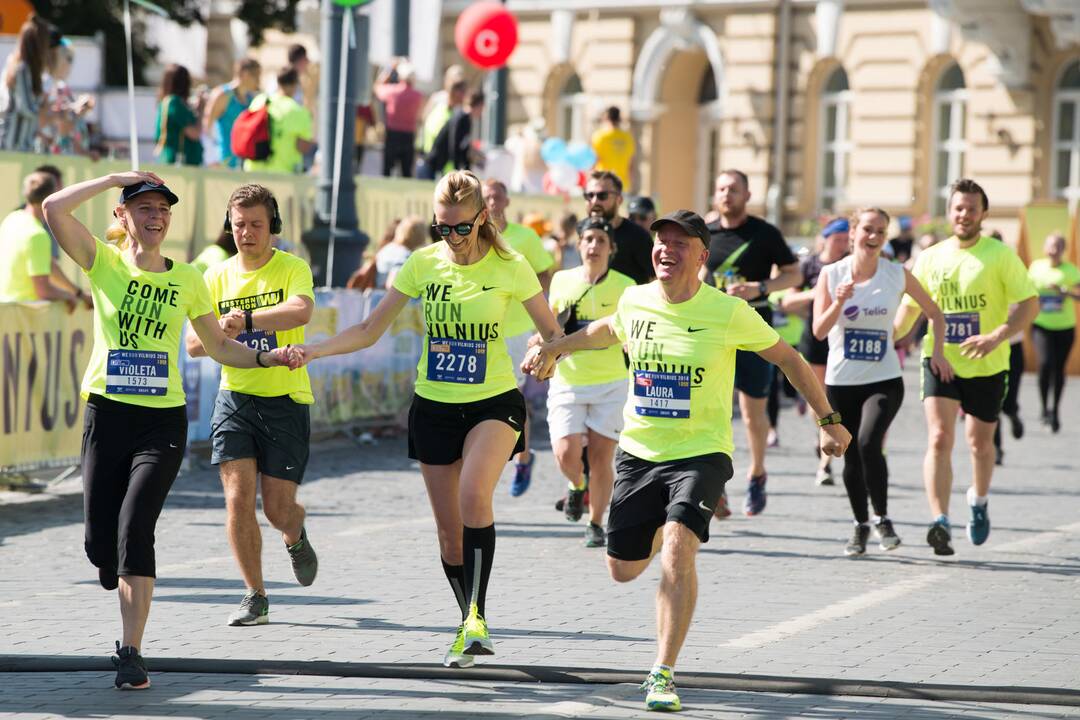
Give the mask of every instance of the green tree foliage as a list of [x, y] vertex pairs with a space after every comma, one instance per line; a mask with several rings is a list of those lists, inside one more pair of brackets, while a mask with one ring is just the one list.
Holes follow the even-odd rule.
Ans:
[[[105, 81], [107, 85], [126, 85], [126, 52], [123, 25], [123, 0], [30, 0], [36, 12], [57, 26], [64, 34], [84, 36], [104, 33], [104, 53]], [[294, 31], [297, 0], [241, 0], [236, 16], [248, 25], [251, 45], [260, 45], [265, 30], [275, 28], [287, 32]], [[133, 51], [135, 84], [144, 84], [143, 67], [155, 60], [159, 48], [147, 43], [139, 21], [146, 11], [133, 4]], [[185, 26], [194, 22], [205, 23], [206, 0], [150, 0], [167, 11], [172, 19]]]

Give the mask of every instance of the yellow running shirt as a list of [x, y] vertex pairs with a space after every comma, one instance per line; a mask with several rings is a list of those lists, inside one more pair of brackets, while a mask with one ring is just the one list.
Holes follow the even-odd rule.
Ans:
[[720, 452], [732, 455], [733, 449], [731, 422], [736, 350], [755, 352], [770, 348], [780, 340], [778, 334], [745, 301], [703, 284], [691, 300], [673, 305], [664, 300], [657, 281], [624, 290], [614, 321], [617, 337], [627, 344], [631, 360], [630, 389], [624, 411], [625, 426], [619, 445], [626, 452], [650, 462], [661, 462]]
[[[204, 275], [218, 318], [232, 309], [251, 310], [257, 317], [259, 309], [273, 306], [298, 296], [314, 299], [312, 274], [306, 262], [299, 257], [276, 249], [269, 261], [261, 268], [252, 272], [243, 271], [239, 254], [208, 269]], [[220, 389], [264, 397], [288, 396], [297, 403], [311, 405], [314, 401], [306, 367], [295, 371], [282, 367], [242, 369], [222, 366]], [[304, 327], [278, 332], [256, 330], [252, 333], [241, 333], [236, 340], [259, 351], [305, 343]]]
[[1040, 312], [1034, 322], [1035, 325], [1046, 330], [1064, 330], [1076, 327], [1076, 318], [1073, 299], [1058, 292], [1054, 286], [1070, 291], [1080, 282], [1080, 271], [1075, 265], [1063, 261], [1055, 269], [1046, 257], [1032, 262], [1027, 271], [1039, 295]]
[[516, 252], [504, 257], [493, 248], [479, 261], [470, 265], [459, 265], [448, 259], [445, 242], [441, 241], [413, 252], [394, 278], [393, 287], [407, 296], [422, 299], [426, 333], [418, 368], [416, 393], [423, 398], [440, 402], [462, 404], [486, 399], [514, 389], [517, 385], [504, 339], [504, 321], [510, 304], [523, 302], [541, 293], [539, 281], [526, 259]]
[[617, 175], [623, 183], [624, 188], [628, 190], [630, 185], [630, 162], [637, 149], [633, 136], [627, 131], [620, 128], [606, 127], [595, 131], [591, 138], [591, 144], [598, 157], [594, 169], [610, 171]]
[[84, 399], [90, 394], [102, 395], [112, 400], [153, 408], [175, 407], [185, 405], [185, 395], [177, 360], [185, 320], [210, 314], [214, 310], [203, 277], [190, 265], [176, 262], [165, 272], [146, 272], [128, 262], [119, 248], [95, 238], [96, 250], [92, 267], [85, 272], [90, 281], [94, 305], [94, 345], [81, 388]]
[[[507, 227], [501, 234], [512, 249], [524, 256], [533, 270], [538, 275], [550, 269], [554, 264], [554, 260], [544, 247], [541, 238], [532, 228], [514, 223], [508, 223]], [[520, 303], [511, 303], [504, 324], [506, 329], [505, 337], [510, 338], [535, 329], [533, 323], [527, 312]]]
[[[1009, 369], [1009, 342], [1003, 342], [992, 352], [980, 359], [969, 359], [960, 354], [960, 344], [971, 335], [989, 334], [1008, 321], [1008, 306], [1034, 296], [1036, 292], [1023, 263], [1012, 249], [1001, 242], [984, 236], [968, 249], [961, 248], [956, 236], [922, 251], [916, 260], [912, 272], [945, 314], [946, 334], [944, 345], [945, 356], [960, 378], [986, 377]], [[922, 358], [931, 357], [934, 341], [932, 325], [922, 345]], [[909, 306], [918, 307], [913, 298], [906, 296], [904, 302]]]
[[[552, 280], [549, 302], [557, 314], [567, 311], [572, 305], [576, 307], [573, 317], [577, 320], [576, 326], [564, 328], [568, 334], [586, 326], [589, 322], [614, 314], [624, 290], [636, 284], [634, 280], [614, 270], [609, 270], [597, 285], [590, 285], [587, 281], [584, 266], [556, 272]], [[624, 379], [627, 375], [622, 349], [618, 344], [604, 349], [578, 352], [565, 358], [557, 364], [553, 381], [564, 385], [575, 386], [602, 384]]]
[[29, 212], [19, 209], [6, 216], [0, 226], [0, 252], [3, 256], [3, 261], [0, 265], [0, 302], [30, 302], [38, 300], [32, 277], [37, 276], [50, 276], [52, 260], [50, 237], [44, 226]]
[[216, 265], [229, 259], [229, 254], [225, 249], [215, 243], [209, 245], [205, 248], [189, 263], [196, 268], [201, 273], [205, 274], [206, 270]]

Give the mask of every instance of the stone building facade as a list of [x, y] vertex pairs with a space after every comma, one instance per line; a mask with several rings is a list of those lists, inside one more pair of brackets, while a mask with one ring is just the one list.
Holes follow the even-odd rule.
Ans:
[[[975, 177], [989, 192], [996, 227], [1014, 233], [1019, 209], [1034, 201], [1080, 201], [1080, 0], [848, 0], [740, 2], [717, 0], [507, 0], [519, 21], [520, 45], [509, 62], [509, 124], [544, 118], [548, 133], [586, 140], [604, 106], [620, 105], [639, 144], [633, 188], [656, 197], [663, 208], [707, 208], [712, 177], [719, 168], [737, 167], [750, 175], [754, 210], [776, 219], [792, 232], [806, 219], [871, 203], [914, 216], [941, 216], [943, 189], [958, 175]], [[453, 22], [468, 1], [445, 0], [443, 7], [442, 64], [460, 62], [453, 41]]]

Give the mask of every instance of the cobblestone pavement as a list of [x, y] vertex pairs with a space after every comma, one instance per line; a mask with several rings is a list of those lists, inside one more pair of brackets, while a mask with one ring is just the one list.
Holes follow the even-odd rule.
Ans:
[[[914, 374], [909, 373], [907, 401], [890, 433], [891, 514], [905, 545], [888, 555], [874, 545], [861, 560], [842, 556], [852, 523], [842, 487], [814, 487], [811, 426], [788, 408], [781, 417], [781, 448], [769, 451], [769, 506], [760, 517], [715, 522], [699, 558], [700, 590], [697, 613], [679, 663], [678, 673], [724, 673], [852, 681], [1080, 689], [1080, 455], [1080, 402], [1068, 402], [1061, 435], [1038, 426], [1033, 376], [1025, 376], [1021, 397], [1028, 428], [1023, 441], [1006, 439], [1005, 466], [996, 473], [990, 509], [994, 532], [986, 545], [974, 548], [963, 537], [967, 451], [958, 447], [953, 508], [957, 556], [938, 561], [923, 542], [928, 514], [920, 477], [925, 431]], [[406, 458], [403, 438], [358, 447], [342, 441], [319, 445], [300, 496], [309, 510], [308, 533], [320, 556], [320, 576], [311, 588], [296, 586], [284, 550], [265, 523], [264, 562], [271, 602], [270, 625], [229, 629], [224, 622], [244, 591], [225, 539], [223, 499], [215, 471], [197, 463], [177, 481], [158, 527], [159, 582], [143, 649], [153, 671], [154, 659], [237, 660], [331, 661], [413, 667], [438, 663], [452, 638], [456, 607], [440, 570], [434, 527], [417, 467]], [[633, 684], [564, 684], [461, 680], [157, 672], [151, 691], [119, 694], [110, 690], [111, 674], [103, 671], [0, 674], [0, 717], [349, 717], [408, 718], [439, 712], [450, 717], [634, 717], [642, 715], [641, 696]], [[503, 483], [497, 493], [498, 550], [487, 606], [497, 654], [483, 667], [605, 668], [644, 675], [653, 660], [655, 566], [634, 584], [616, 585], [606, 575], [602, 551], [582, 547], [583, 525], [569, 525], [552, 506], [562, 487], [541, 426], [534, 485], [524, 497], [511, 499]], [[19, 658], [104, 659], [120, 632], [115, 594], [103, 592], [82, 552], [81, 500], [77, 483], [68, 482], [41, 496], [0, 495], [0, 655], [17, 671]], [[1080, 707], [762, 693], [683, 688], [686, 717], [809, 717], [1008, 718], [1080, 716]], [[741, 505], [747, 456], [740, 446], [729, 491], [735, 506]], [[736, 444], [744, 445], [741, 425], [736, 421]]]

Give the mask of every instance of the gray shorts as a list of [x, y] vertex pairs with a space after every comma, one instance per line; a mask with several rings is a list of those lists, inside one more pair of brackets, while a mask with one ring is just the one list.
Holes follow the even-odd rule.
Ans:
[[309, 406], [295, 402], [288, 396], [263, 397], [219, 389], [211, 424], [212, 450], [211, 462], [216, 465], [227, 461], [254, 458], [260, 473], [301, 483], [309, 457], [310, 423]]

